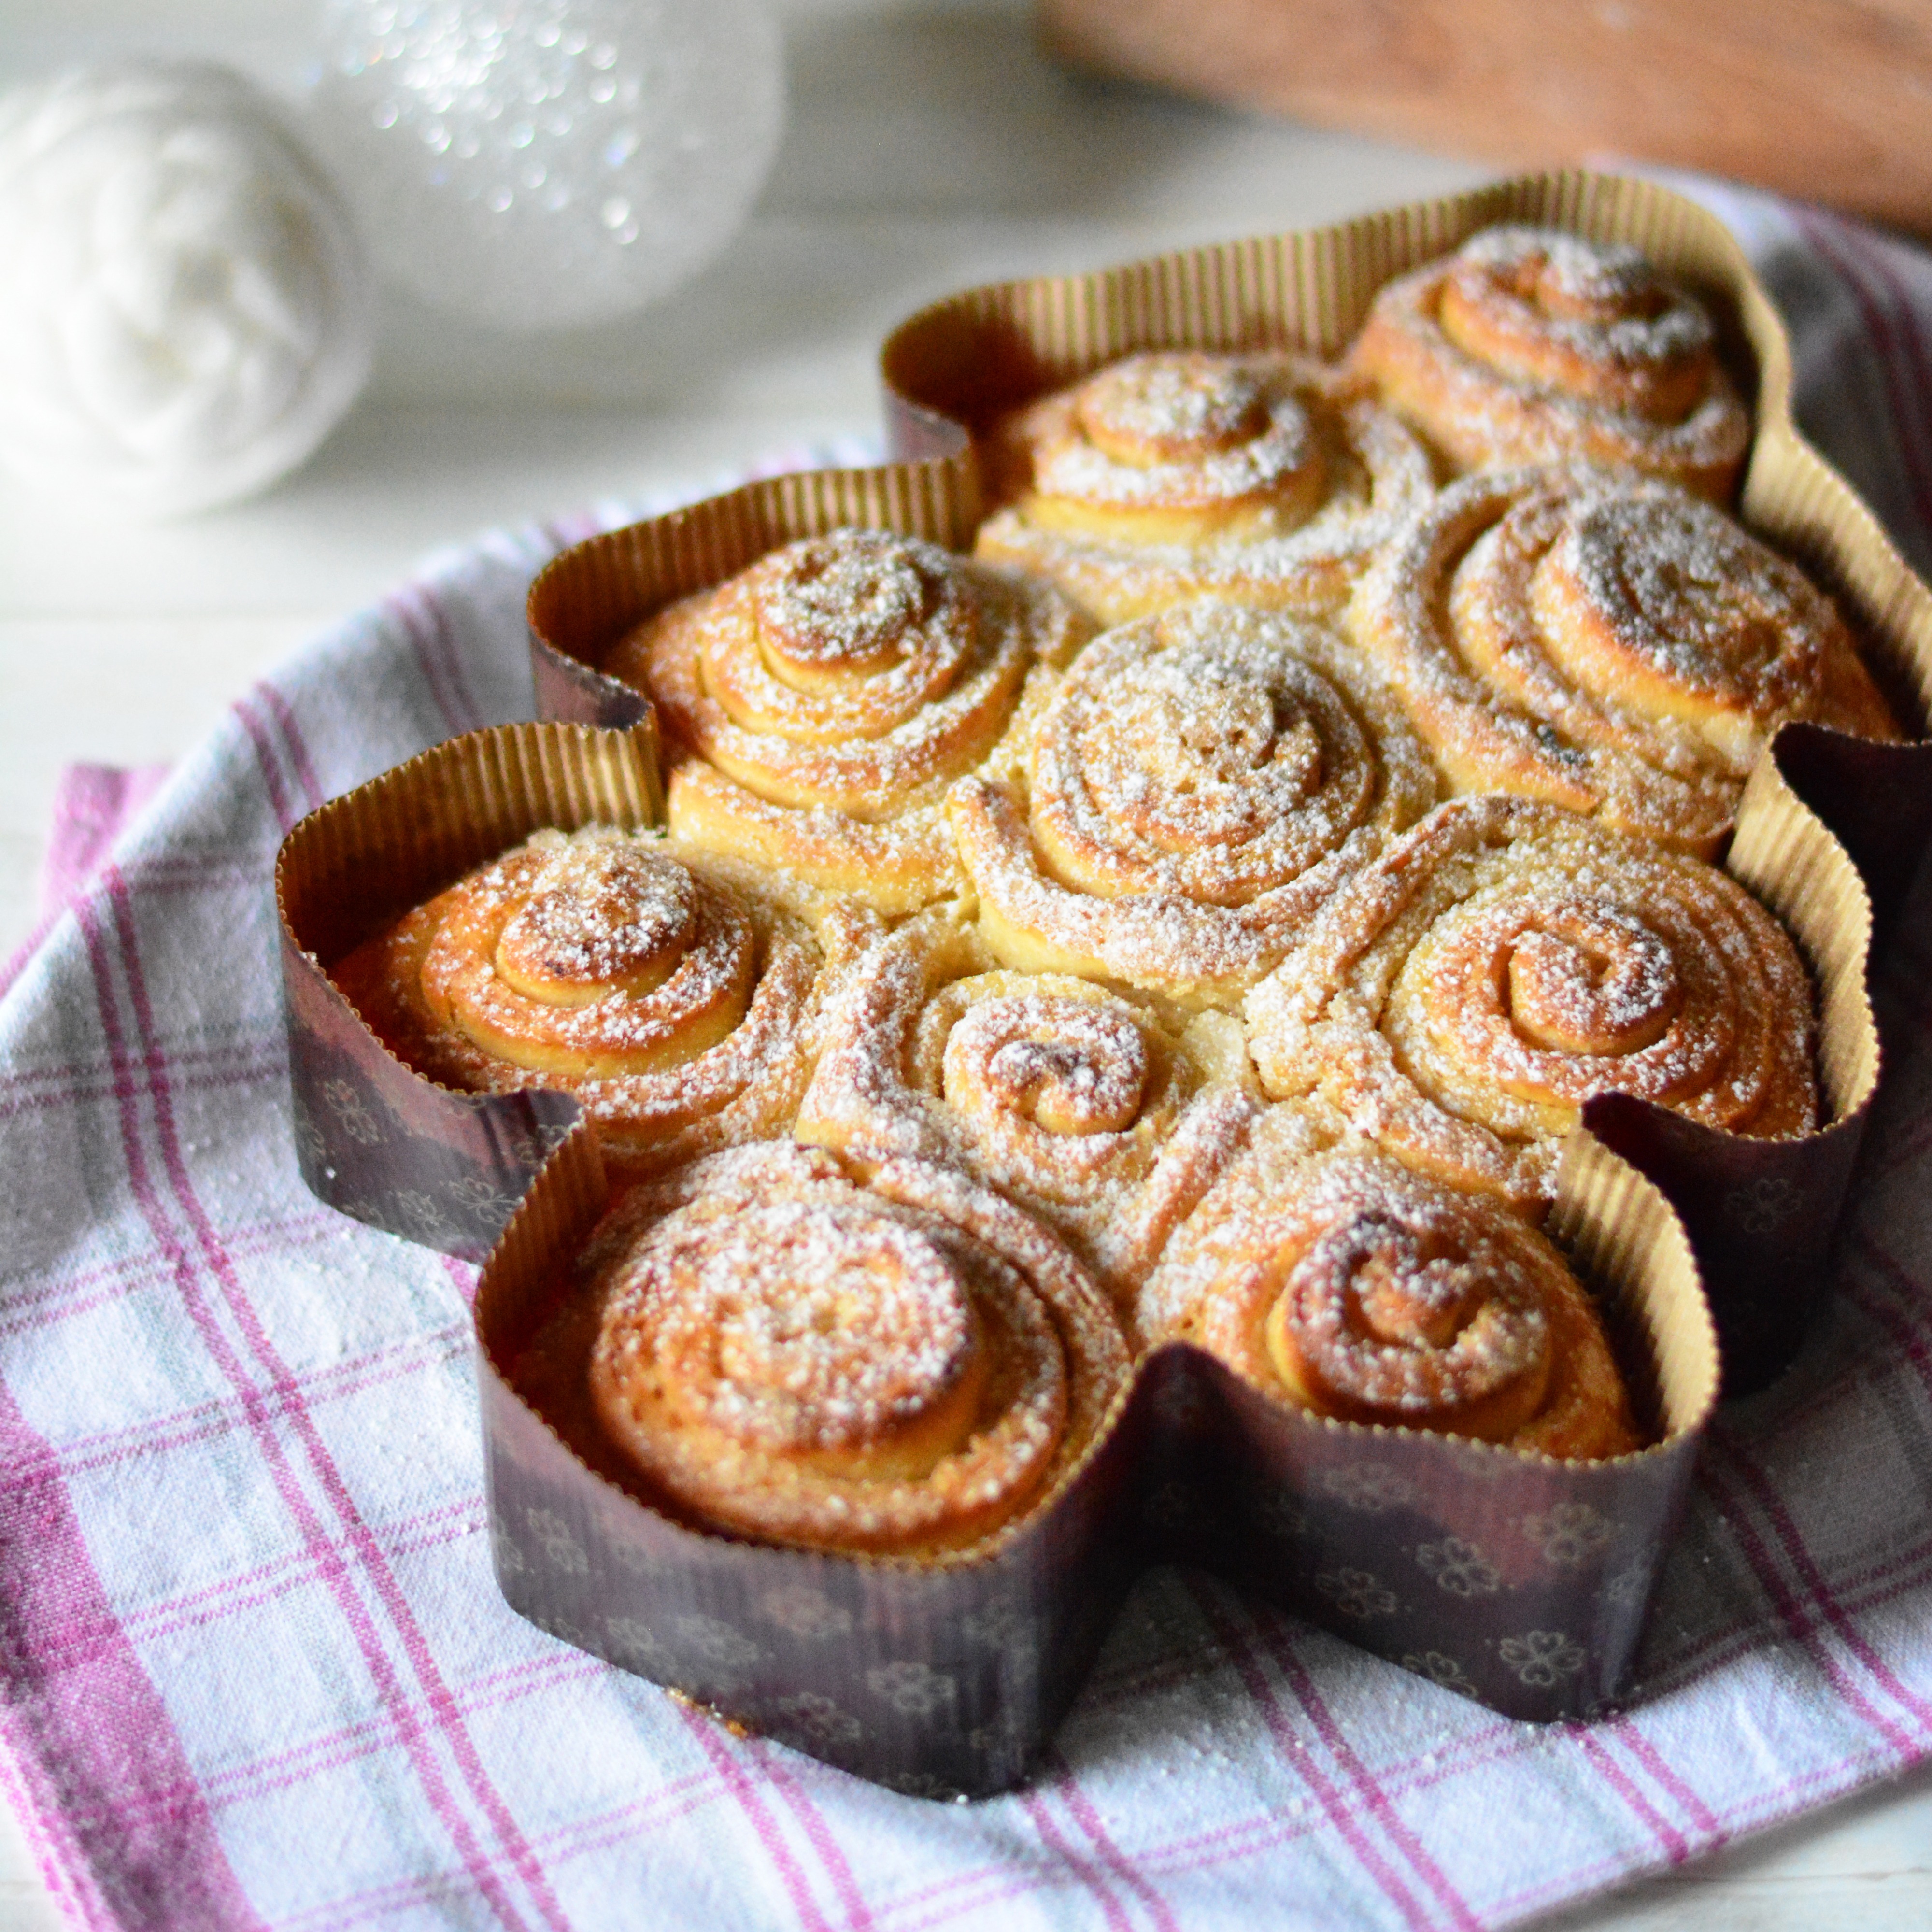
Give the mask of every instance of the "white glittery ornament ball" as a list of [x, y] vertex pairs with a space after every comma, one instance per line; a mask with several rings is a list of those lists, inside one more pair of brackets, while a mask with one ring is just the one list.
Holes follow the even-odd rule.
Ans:
[[502, 329], [530, 331], [602, 321], [640, 307], [686, 280], [719, 252], [742, 223], [770, 169], [783, 120], [782, 42], [764, 0], [329, 0], [314, 102], [317, 136], [346, 181], [380, 268], [427, 302]]
[[354, 232], [326, 177], [292, 138], [267, 98], [239, 76], [217, 67], [154, 64], [76, 70], [0, 98], [0, 460], [32, 480], [101, 508], [166, 516], [225, 502], [262, 487], [304, 459], [349, 406], [368, 371], [370, 331], [367, 278]]

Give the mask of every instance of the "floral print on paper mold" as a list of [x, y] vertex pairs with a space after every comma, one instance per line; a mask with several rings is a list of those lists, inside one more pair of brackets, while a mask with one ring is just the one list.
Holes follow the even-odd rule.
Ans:
[[1400, 1604], [1396, 1594], [1382, 1586], [1376, 1576], [1366, 1571], [1346, 1568], [1316, 1576], [1315, 1588], [1343, 1615], [1365, 1620], [1394, 1612]]
[[1538, 1688], [1552, 1688], [1562, 1679], [1581, 1671], [1587, 1659], [1583, 1648], [1563, 1632], [1532, 1630], [1519, 1637], [1505, 1638], [1498, 1645], [1498, 1653], [1503, 1664], [1525, 1684]]
[[1436, 1543], [1420, 1545], [1414, 1552], [1418, 1564], [1446, 1593], [1464, 1598], [1494, 1594], [1501, 1585], [1502, 1571], [1474, 1544], [1451, 1536]]
[[1538, 1548], [1546, 1561], [1558, 1569], [1575, 1570], [1589, 1561], [1610, 1543], [1617, 1526], [1586, 1503], [1568, 1502], [1555, 1504], [1548, 1511], [1523, 1518], [1522, 1526], [1524, 1535]]

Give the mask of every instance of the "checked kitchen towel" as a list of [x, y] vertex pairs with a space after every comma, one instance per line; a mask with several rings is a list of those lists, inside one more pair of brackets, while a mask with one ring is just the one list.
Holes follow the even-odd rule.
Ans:
[[[278, 838], [310, 806], [451, 732], [526, 711], [521, 599], [532, 570], [584, 524], [487, 537], [328, 635], [253, 692], [136, 815], [0, 1002], [0, 1780], [62, 1906], [87, 1927], [692, 1927], [926, 1932], [937, 1928], [1474, 1927], [1503, 1924], [1785, 1818], [1932, 1756], [1932, 924], [1909, 932], [1890, 978], [1894, 1054], [1833, 1316], [1790, 1376], [1716, 1426], [1626, 1714], [1589, 1726], [1517, 1726], [1193, 1574], [1156, 1573], [1138, 1587], [1039, 1780], [1004, 1800], [946, 1807], [872, 1787], [716, 1724], [520, 1622], [497, 1597], [488, 1564], [466, 1300], [472, 1272], [331, 1214], [303, 1191], [291, 1146], [269, 878]], [[1798, 337], [1804, 424], [1865, 493], [1922, 569], [1932, 567], [1932, 262], [1825, 216], [1699, 186], [1745, 237]]]

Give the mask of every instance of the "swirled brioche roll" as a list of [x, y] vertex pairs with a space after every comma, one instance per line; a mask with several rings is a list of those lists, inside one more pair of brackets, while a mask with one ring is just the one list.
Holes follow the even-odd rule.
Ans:
[[895, 931], [862, 961], [831, 1015], [824, 1051], [800, 1110], [796, 1137], [819, 1144], [907, 1154], [953, 1165], [1011, 1197], [1058, 1231], [1118, 1297], [1130, 1297], [1174, 1226], [1239, 1148], [1262, 1108], [1240, 1023], [1228, 1014], [1202, 1014], [1185, 1023], [1142, 1000], [1066, 975], [1002, 971], [958, 908], [934, 908]]
[[1144, 1292], [1140, 1323], [1147, 1340], [1191, 1340], [1255, 1386], [1324, 1417], [1460, 1436], [1558, 1457], [1604, 1459], [1641, 1447], [1625, 1388], [1592, 1300], [1552, 1243], [1493, 1198], [1454, 1189], [1358, 1142], [1299, 1156], [1245, 1164], [1216, 1186], [1185, 1226]]
[[748, 867], [648, 834], [595, 827], [569, 835], [544, 830], [410, 913], [339, 963], [332, 976], [392, 1053], [435, 1080], [478, 1093], [548, 1086], [575, 1094], [594, 1120], [604, 1154], [620, 1172], [642, 1172], [788, 1129], [812, 1069], [824, 1004], [880, 925], [866, 908], [763, 882]]
[[1348, 362], [1372, 380], [1389, 406], [1419, 428], [1458, 470], [1575, 458], [1665, 477], [1719, 500], [1728, 496], [1750, 446], [1750, 415], [1717, 359], [1714, 325], [1702, 304], [1665, 278], [1637, 250], [1538, 228], [1504, 226], [1478, 233], [1453, 254], [1387, 284], [1378, 293]]
[[994, 496], [1006, 503], [981, 527], [977, 554], [1048, 578], [1105, 622], [1118, 622], [1204, 594], [1272, 608], [1318, 612], [1338, 604], [1376, 549], [1433, 487], [1429, 455], [1401, 422], [1372, 400], [1364, 381], [1287, 355], [1238, 355], [1178, 350], [1134, 354], [1010, 416], [994, 426], [988, 454]]
[[1388, 677], [1456, 790], [1533, 796], [1685, 850], [1709, 855], [1730, 829], [1744, 782], [1774, 733], [1786, 721], [1808, 719], [1871, 739], [1897, 739], [1897, 727], [1832, 603], [1798, 570], [1713, 506], [1674, 487], [1580, 466], [1551, 466], [1468, 477], [1443, 493], [1372, 572], [1350, 614], [1350, 632]]
[[727, 1151], [632, 1190], [614, 1208], [585, 1250], [585, 1291], [512, 1377], [538, 1391], [566, 1384], [550, 1356], [594, 1318], [587, 1369], [589, 1402], [621, 1469], [647, 1495], [703, 1526], [842, 1552], [936, 1552], [977, 1543], [1024, 1515], [1087, 1450], [1128, 1377], [1126, 1346], [1106, 1299], [1062, 1244], [1016, 1208], [952, 1171], [906, 1159], [878, 1162], [868, 1175], [826, 1151], [776, 1142]]
[[963, 882], [943, 819], [941, 798], [949, 783], [975, 770], [1012, 769], [1021, 727], [1043, 692], [1045, 675], [1067, 661], [1093, 628], [1058, 592], [909, 536], [844, 528], [777, 550], [724, 584], [670, 606], [624, 638], [603, 668], [653, 698], [674, 761], [668, 782], [668, 824], [678, 836], [899, 914], [959, 890]]
[[1088, 647], [1045, 709], [1033, 735], [1028, 790], [979, 780], [956, 787], [948, 809], [988, 941], [1003, 962], [1026, 970], [1072, 972], [1158, 994], [1192, 1007], [1230, 1005], [1284, 953], [1318, 904], [1389, 835], [1420, 817], [1438, 795], [1434, 768], [1381, 678], [1324, 625], [1282, 614], [1204, 602], [1184, 607], [1108, 632]]
[[1264, 1088], [1276, 1097], [1318, 1094], [1365, 1135], [1451, 1184], [1486, 1190], [1528, 1210], [1549, 1199], [1562, 1137], [1591, 1095], [1620, 1092], [1654, 1102], [1712, 1127], [1760, 1138], [1797, 1137], [1817, 1124], [1814, 988], [1796, 946], [1771, 914], [1723, 871], [1535, 802], [1486, 796], [1441, 806], [1341, 888], [1280, 968], [1246, 999], [1251, 1047]]

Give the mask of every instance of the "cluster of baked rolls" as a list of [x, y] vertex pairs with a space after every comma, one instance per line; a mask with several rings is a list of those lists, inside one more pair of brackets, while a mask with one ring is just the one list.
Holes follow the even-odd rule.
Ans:
[[577, 1291], [518, 1374], [639, 1492], [695, 1521], [790, 1543], [875, 1552], [951, 1550], [997, 1534], [1050, 1495], [1122, 1396], [1135, 1351], [1183, 1337], [1278, 1398], [1326, 1416], [1451, 1433], [1562, 1456], [1613, 1456], [1644, 1442], [1592, 1297], [1540, 1229], [1563, 1138], [1592, 1094], [1628, 1093], [1739, 1135], [1796, 1137], [1820, 1124], [1812, 976], [1778, 919], [1718, 865], [1748, 772], [1780, 723], [1804, 718], [1880, 739], [1899, 730], [1829, 598], [1725, 511], [1750, 436], [1702, 308], [1628, 250], [1505, 228], [1386, 288], [1338, 367], [1282, 353], [1142, 352], [982, 427], [994, 509], [970, 558], [877, 530], [795, 542], [640, 624], [604, 665], [653, 700], [668, 760], [666, 831], [540, 835], [422, 908], [344, 963], [339, 980], [395, 1052], [460, 1087], [560, 1084], [580, 1096], [629, 1190], [591, 1244]]

